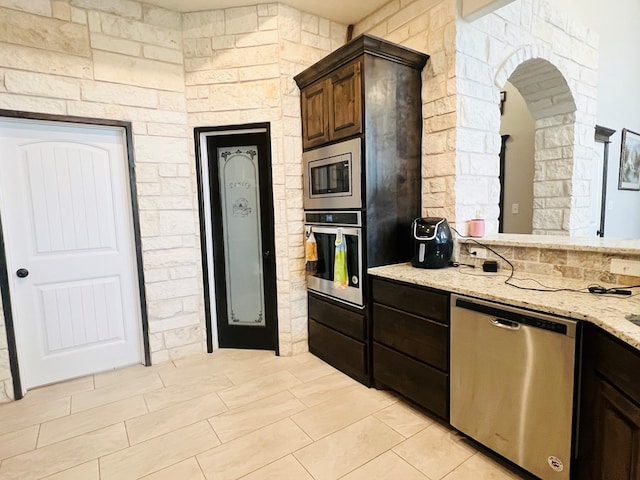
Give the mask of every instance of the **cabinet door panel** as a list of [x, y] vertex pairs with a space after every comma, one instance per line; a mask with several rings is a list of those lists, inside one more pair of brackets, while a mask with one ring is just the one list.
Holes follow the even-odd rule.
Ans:
[[444, 325], [397, 310], [380, 305], [374, 303], [373, 310], [373, 336], [375, 340], [393, 348], [444, 371], [448, 371], [448, 343], [449, 329]]
[[383, 304], [448, 325], [449, 323], [449, 295], [446, 293], [429, 290], [425, 288], [415, 287], [405, 284], [400, 284], [393, 282], [374, 278], [372, 284], [373, 298], [375, 302]]
[[326, 81], [321, 81], [304, 89], [301, 93], [301, 105], [303, 136], [303, 146], [305, 149], [325, 143], [329, 140], [328, 106], [327, 85]]
[[360, 382], [369, 385], [367, 362], [367, 350], [365, 344], [357, 341], [325, 326], [309, 318], [308, 325], [309, 341], [309, 351], [341, 371], [354, 378]]
[[389, 387], [444, 419], [449, 420], [449, 389], [449, 376], [446, 374], [379, 344], [374, 341], [373, 346], [373, 376], [376, 383]]
[[339, 69], [329, 78], [329, 124], [330, 136], [335, 140], [344, 138], [359, 134], [362, 130], [362, 97], [361, 74], [361, 61], [358, 60]]
[[603, 414], [598, 418], [600, 435], [595, 437], [600, 439], [601, 444], [596, 446], [596, 456], [600, 461], [598, 480], [610, 480], [619, 479], [640, 480], [640, 406], [634, 403], [606, 381], [598, 380], [597, 385], [597, 399], [596, 403]]
[[366, 338], [366, 333], [365, 316], [347, 309], [339, 307], [331, 303], [319, 299], [313, 296], [309, 295], [308, 300], [308, 314], [310, 318], [358, 340], [364, 341]]

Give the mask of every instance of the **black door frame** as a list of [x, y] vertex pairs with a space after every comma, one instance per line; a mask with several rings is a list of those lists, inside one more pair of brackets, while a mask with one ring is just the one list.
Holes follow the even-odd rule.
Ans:
[[[241, 135], [260, 133], [264, 135], [266, 144], [265, 158], [261, 160], [260, 180], [261, 224], [263, 243], [263, 252], [270, 252], [263, 256], [265, 305], [265, 319], [273, 319], [273, 348], [279, 356], [279, 346], [275, 248], [272, 167], [270, 122], [246, 124], [209, 127], [198, 127], [194, 129], [196, 170], [197, 180], [202, 271], [207, 337], [207, 352], [213, 352], [213, 315], [211, 305], [211, 278], [215, 278], [216, 316], [226, 318], [226, 311], [220, 306], [226, 303], [226, 292], [224, 279], [219, 280], [215, 272], [224, 272], [224, 251], [222, 237], [222, 232], [212, 232], [212, 252], [207, 242], [207, 221], [209, 219], [213, 230], [213, 210], [207, 220], [205, 202], [213, 209], [212, 197], [214, 192], [211, 173], [207, 165], [208, 176], [203, 174], [203, 162], [208, 162], [208, 158], [203, 158], [204, 151], [201, 137], [206, 139], [209, 132], [216, 136]], [[209, 267], [209, 255], [213, 255], [213, 273]], [[205, 190], [205, 181], [208, 188], [208, 196]], [[223, 302], [216, 299], [222, 298]]]
[[[0, 118], [10, 118], [112, 127], [118, 127], [124, 130], [125, 136], [130, 195], [131, 199], [132, 215], [138, 283], [140, 299], [140, 308], [144, 357], [144, 366], [151, 366], [151, 355], [149, 337], [148, 312], [146, 297], [138, 200], [136, 182], [132, 127], [131, 122], [83, 117], [39, 113], [0, 109]], [[21, 377], [20, 376], [14, 318], [11, 303], [11, 297], [2, 225], [0, 217], [0, 291], [6, 331], [11, 374], [15, 401], [23, 398]]]

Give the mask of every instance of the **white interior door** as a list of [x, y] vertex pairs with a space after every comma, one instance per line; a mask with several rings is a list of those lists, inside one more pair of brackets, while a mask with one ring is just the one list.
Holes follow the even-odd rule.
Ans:
[[20, 120], [0, 120], [0, 202], [21, 378], [24, 389], [140, 362], [142, 358], [140, 309], [124, 131], [120, 128]]

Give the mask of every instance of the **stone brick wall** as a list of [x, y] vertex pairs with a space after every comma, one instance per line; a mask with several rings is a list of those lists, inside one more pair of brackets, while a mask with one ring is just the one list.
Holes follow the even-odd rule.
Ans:
[[[346, 27], [280, 4], [271, 4], [211, 11], [185, 15], [129, 0], [33, 0], [29, 2], [0, 2], [0, 109], [132, 121], [152, 357], [154, 363], [203, 352], [205, 335], [195, 182], [193, 127], [263, 122], [271, 122], [276, 238], [278, 305], [281, 354], [288, 355], [306, 350], [306, 292], [304, 276], [299, 92], [292, 77], [345, 42]], [[0, 401], [13, 398], [4, 326], [0, 332]]]
[[422, 209], [424, 215], [455, 217], [455, 189], [456, 127], [457, 123], [456, 100], [457, 83], [456, 74], [456, 0], [413, 0], [415, 1], [390, 2], [355, 26], [354, 34], [368, 33], [431, 55], [423, 73], [422, 101], [423, 105], [422, 172]]
[[499, 168], [500, 135], [499, 93], [508, 79], [519, 89], [536, 121], [536, 172], [534, 182], [534, 233], [549, 233], [567, 235], [584, 235], [588, 226], [591, 165], [595, 119], [598, 56], [597, 49], [597, 36], [545, 1], [518, 0], [472, 23], [459, 19], [457, 23], [457, 53], [456, 57], [458, 118], [456, 142], [456, 207], [455, 222], [461, 232], [465, 231], [466, 221], [475, 217], [478, 211], [487, 221], [487, 233], [496, 233], [498, 228]]
[[[204, 331], [199, 270], [200, 257], [195, 235], [196, 223], [192, 160], [189, 155], [183, 63], [181, 14], [131, 1], [67, 0], [38, 0], [26, 2], [4, 2], [0, 10], [0, 109], [132, 121], [137, 183], [153, 363], [203, 351]], [[12, 397], [4, 328], [0, 335], [0, 383], [4, 383], [4, 394], [0, 388], [0, 401]]]
[[307, 322], [306, 287], [304, 269], [300, 106], [299, 91], [292, 77], [346, 42], [346, 27], [316, 16], [303, 13], [282, 4], [267, 4], [188, 14], [184, 15], [184, 37], [187, 109], [190, 127], [228, 125], [261, 122], [271, 122], [272, 165], [277, 275], [279, 342], [281, 356], [307, 351]]

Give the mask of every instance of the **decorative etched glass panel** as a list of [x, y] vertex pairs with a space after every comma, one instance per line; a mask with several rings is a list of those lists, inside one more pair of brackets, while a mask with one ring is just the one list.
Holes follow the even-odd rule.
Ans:
[[220, 147], [218, 153], [218, 162], [224, 239], [228, 316], [229, 325], [264, 326], [263, 268], [260, 221], [258, 171], [258, 146]]

